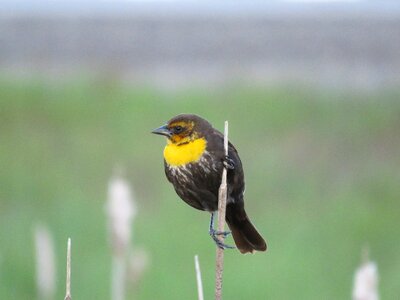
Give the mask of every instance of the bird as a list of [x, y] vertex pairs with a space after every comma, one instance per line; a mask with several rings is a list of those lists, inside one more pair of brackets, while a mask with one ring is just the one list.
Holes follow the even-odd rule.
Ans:
[[[208, 121], [195, 114], [179, 114], [169, 120], [166, 124], [154, 129], [152, 133], [166, 137], [167, 143], [163, 151], [165, 175], [174, 188], [178, 196], [193, 208], [211, 213], [209, 233], [219, 248], [235, 248], [222, 243], [216, 236], [221, 235], [225, 236], [231, 233], [236, 246], [241, 253], [252, 253], [256, 251], [266, 251], [267, 244], [250, 220], [244, 208], [244, 197], [245, 187], [243, 167], [237, 151], [232, 143], [228, 142], [228, 156], [225, 155], [223, 134], [212, 126]], [[218, 193], [221, 182], [222, 171], [227, 168], [227, 192], [226, 221], [231, 232], [218, 232], [213, 228], [214, 214], [218, 209]]]

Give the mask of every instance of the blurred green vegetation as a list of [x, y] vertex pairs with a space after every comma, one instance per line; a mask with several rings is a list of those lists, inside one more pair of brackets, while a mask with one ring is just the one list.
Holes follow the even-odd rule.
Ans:
[[243, 256], [236, 251], [226, 251], [223, 294], [226, 299], [348, 299], [351, 294], [354, 270], [359, 266], [362, 247], [369, 246], [371, 258], [377, 262], [380, 276], [380, 292], [383, 299], [395, 299], [400, 293], [400, 100], [400, 90], [386, 90], [362, 92], [307, 88], [290, 85], [265, 88], [230, 85], [209, 89], [189, 88], [169, 90], [143, 86], [128, 87], [111, 81], [96, 81], [78, 80], [74, 82], [12, 81], [2, 78], [0, 85], [0, 299], [31, 299], [36, 298], [33, 230], [38, 221], [47, 224], [54, 235], [58, 270], [57, 298], [62, 300], [64, 292], [66, 239], [71, 236], [73, 241], [72, 280], [73, 299], [109, 299], [110, 273], [110, 250], [108, 246], [104, 206], [106, 199], [107, 183], [116, 164], [124, 167], [128, 181], [132, 183], [139, 206], [139, 214], [134, 224], [134, 245], [147, 249], [152, 263], [138, 286], [130, 291], [130, 299], [196, 299], [196, 290], [193, 257], [199, 253], [206, 299], [213, 299], [215, 249], [207, 232], [209, 215], [192, 209], [180, 200], [164, 177], [162, 151], [165, 141], [158, 136], [151, 135], [150, 131], [178, 113], [187, 112], [199, 114], [222, 130], [224, 120], [230, 120], [230, 138], [241, 154], [246, 176], [246, 208], [253, 221], [268, 241], [269, 252]]

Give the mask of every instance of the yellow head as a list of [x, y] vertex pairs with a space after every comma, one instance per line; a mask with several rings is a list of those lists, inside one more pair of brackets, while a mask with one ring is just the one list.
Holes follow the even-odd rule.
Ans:
[[212, 127], [210, 123], [196, 115], [182, 114], [173, 118], [166, 124], [152, 131], [152, 133], [167, 136], [167, 144], [164, 150], [164, 158], [167, 163], [172, 166], [179, 166], [198, 161], [206, 149], [207, 142], [205, 136]]

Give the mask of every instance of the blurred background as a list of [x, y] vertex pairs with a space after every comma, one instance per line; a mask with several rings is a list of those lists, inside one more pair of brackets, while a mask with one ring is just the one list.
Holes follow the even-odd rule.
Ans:
[[[232, 299], [352, 299], [354, 272], [361, 263], [363, 250], [376, 263], [379, 275], [379, 293], [382, 299], [398, 299], [400, 291], [400, 4], [396, 1], [319, 1], [315, 0], [267, 1], [63, 1], [3, 0], [0, 9], [0, 299], [63, 299], [65, 291], [66, 238], [72, 237], [72, 299], [116, 299], [111, 277], [118, 273], [126, 277], [126, 299], [195, 299], [197, 294], [193, 258], [199, 254], [206, 300], [213, 298], [215, 248], [208, 234], [209, 215], [192, 209], [178, 198], [164, 176], [162, 154], [165, 141], [149, 132], [180, 112], [200, 114], [221, 131], [225, 120], [230, 122], [229, 136], [241, 155], [246, 177], [246, 205], [248, 213], [269, 244], [268, 252], [242, 256], [238, 251], [225, 251], [224, 298]], [[121, 256], [127, 266], [119, 269]]]

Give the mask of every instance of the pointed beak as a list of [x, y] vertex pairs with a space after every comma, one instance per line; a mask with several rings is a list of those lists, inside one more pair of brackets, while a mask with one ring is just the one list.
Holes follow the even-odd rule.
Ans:
[[158, 128], [153, 130], [152, 133], [154, 134], [163, 135], [167, 137], [171, 137], [172, 134], [171, 133], [167, 126], [168, 125], [164, 125]]

